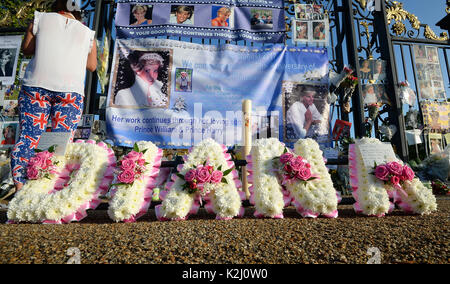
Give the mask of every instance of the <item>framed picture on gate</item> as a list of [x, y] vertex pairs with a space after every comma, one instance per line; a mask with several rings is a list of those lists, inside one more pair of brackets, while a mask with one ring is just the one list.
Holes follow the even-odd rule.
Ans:
[[429, 147], [430, 155], [438, 154], [439, 153], [443, 150], [442, 135], [441, 133], [429, 133], [428, 136]]
[[352, 124], [351, 122], [340, 120], [336, 120], [332, 133], [333, 140], [337, 141], [338, 140], [342, 137], [345, 137], [350, 136], [350, 131]]

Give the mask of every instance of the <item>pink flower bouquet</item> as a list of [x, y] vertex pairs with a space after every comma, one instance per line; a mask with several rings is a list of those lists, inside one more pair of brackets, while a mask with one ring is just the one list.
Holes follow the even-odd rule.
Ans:
[[205, 162], [204, 164], [193, 168], [188, 170], [184, 175], [178, 174], [176, 175], [186, 182], [183, 186], [183, 189], [187, 191], [191, 194], [193, 193], [200, 192], [201, 195], [204, 195], [208, 192], [204, 192], [204, 185], [209, 183], [210, 184], [227, 183], [227, 179], [223, 178], [232, 172], [233, 168], [227, 169], [229, 170], [222, 171], [222, 166], [219, 166], [216, 170], [213, 166], [209, 165]]
[[117, 173], [117, 179], [120, 183], [112, 185], [122, 185], [126, 184], [131, 185], [135, 182], [134, 181], [142, 178], [146, 169], [147, 164], [143, 156], [143, 152], [138, 152], [140, 151], [133, 150], [125, 156], [118, 162], [118, 166], [119, 170]]
[[282, 185], [296, 181], [306, 182], [318, 178], [318, 176], [311, 174], [311, 165], [303, 157], [294, 155], [286, 150], [280, 157], [273, 158], [280, 163], [278, 173], [279, 171], [282, 181]]
[[389, 162], [389, 163], [378, 165], [375, 164], [373, 173], [375, 177], [384, 182], [393, 186], [398, 189], [401, 189], [404, 181], [411, 181], [414, 179], [415, 175], [414, 171], [410, 167], [406, 165], [402, 166], [402, 165], [396, 162]]
[[46, 178], [51, 179], [50, 175], [56, 173], [56, 164], [52, 161], [53, 153], [49, 151], [42, 151], [36, 153], [36, 155], [29, 160], [27, 168], [27, 175], [28, 179], [32, 180], [36, 180], [42, 178]]

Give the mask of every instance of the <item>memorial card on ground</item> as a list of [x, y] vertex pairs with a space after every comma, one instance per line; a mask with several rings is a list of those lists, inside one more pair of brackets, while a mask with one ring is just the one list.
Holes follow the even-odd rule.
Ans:
[[40, 139], [38, 144], [37, 149], [44, 151], [49, 149], [50, 147], [55, 146], [55, 154], [57, 155], [64, 156], [66, 151], [67, 145], [69, 142], [71, 136], [71, 132], [43, 132]]
[[361, 153], [362, 158], [365, 166], [368, 167], [373, 167], [375, 163], [379, 165], [396, 159], [396, 157], [391, 144], [390, 143], [372, 144], [367, 143], [365, 144], [357, 144]]

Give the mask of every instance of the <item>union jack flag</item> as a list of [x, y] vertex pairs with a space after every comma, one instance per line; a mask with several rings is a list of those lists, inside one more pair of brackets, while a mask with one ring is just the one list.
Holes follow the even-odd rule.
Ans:
[[56, 96], [61, 100], [61, 103], [62, 107], [73, 106], [78, 110], [81, 108], [75, 103], [77, 98], [70, 93], [66, 93], [64, 98], [60, 96]]
[[60, 125], [67, 130], [70, 130], [70, 126], [68, 126], [65, 122], [67, 115], [62, 115], [62, 112], [59, 111], [58, 110], [52, 118], [52, 127], [53, 129], [57, 129], [59, 126]]
[[48, 120], [49, 115], [47, 115], [44, 113], [40, 113], [40, 116], [37, 116], [27, 112], [25, 112], [25, 116], [29, 116], [29, 117], [33, 118], [33, 126], [35, 126], [39, 125], [39, 127], [41, 130], [45, 130], [46, 126], [47, 126]]
[[49, 101], [47, 100], [47, 96], [41, 96], [41, 94], [37, 92], [36, 92], [33, 94], [27, 93], [29, 92], [24, 91], [24, 92], [31, 100], [31, 104], [37, 104], [42, 108], [46, 108], [46, 107], [51, 105]]
[[29, 147], [29, 149], [33, 149], [37, 148], [37, 147], [39, 143], [40, 137], [38, 139], [34, 139], [34, 138], [27, 135], [25, 135], [25, 137], [26, 139], [31, 141], [31, 143]]

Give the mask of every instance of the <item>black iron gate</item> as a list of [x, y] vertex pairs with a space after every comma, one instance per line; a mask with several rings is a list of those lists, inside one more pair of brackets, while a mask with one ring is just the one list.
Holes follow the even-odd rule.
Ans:
[[[412, 56], [408, 59], [404, 52], [406, 47], [411, 55], [413, 44], [425, 44], [436, 45], [444, 53], [447, 76], [450, 80], [447, 52], [450, 43], [445, 35], [440, 37], [436, 36], [429, 26], [420, 23], [417, 18], [402, 9], [401, 3], [389, 0], [375, 0], [374, 10], [369, 11], [366, 6], [371, 0], [289, 0], [285, 2], [287, 37], [285, 44], [295, 44], [291, 40], [291, 20], [294, 13], [294, 5], [299, 3], [322, 5], [328, 14], [330, 25], [330, 69], [339, 72], [348, 64], [355, 70], [356, 77], [360, 78], [361, 73], [359, 63], [361, 59], [375, 58], [385, 60], [387, 64], [387, 76], [386, 85], [391, 105], [385, 105], [380, 114], [373, 124], [375, 129], [373, 135], [378, 136], [378, 124], [384, 121], [396, 126], [398, 130], [391, 141], [400, 157], [405, 161], [409, 159], [408, 146], [405, 135], [405, 124], [402, 104], [399, 97], [398, 83], [402, 79], [411, 80], [406, 71], [408, 62], [414, 67]], [[85, 0], [81, 1], [85, 16], [88, 20], [86, 24], [97, 32], [97, 39], [102, 40], [106, 34], [106, 40], [110, 43], [111, 51], [114, 45], [113, 30], [116, 3], [112, 0]], [[345, 111], [343, 105], [344, 94], [338, 94], [339, 99], [332, 107], [337, 110], [337, 118], [344, 120], [352, 120], [354, 128], [354, 137], [359, 138], [367, 135], [366, 111], [361, 97], [363, 90], [359, 83], [351, 102], [351, 114]], [[99, 114], [104, 118], [104, 110], [99, 108], [99, 98], [107, 95], [98, 91], [98, 82], [96, 72], [87, 74], [86, 89], [85, 113], [92, 113]], [[18, 28], [5, 27], [5, 19], [0, 19], [0, 34], [25, 33], [25, 27]], [[37, 9], [46, 10], [51, 1], [33, 0], [28, 3], [26, 9]], [[402, 21], [408, 20], [415, 31], [408, 31]], [[400, 73], [397, 64], [399, 57], [404, 73]], [[252, 42], [231, 42], [235, 44], [253, 45]], [[419, 38], [420, 30], [424, 30], [425, 39]], [[204, 44], [212, 44], [210, 40], [203, 40]], [[413, 70], [413, 82], [416, 82], [415, 70]], [[108, 59], [111, 63], [112, 53]], [[11, 11], [10, 16], [15, 12], [19, 15], [16, 11]]]

